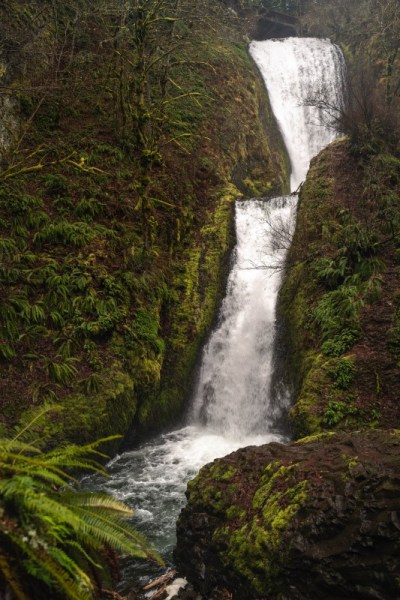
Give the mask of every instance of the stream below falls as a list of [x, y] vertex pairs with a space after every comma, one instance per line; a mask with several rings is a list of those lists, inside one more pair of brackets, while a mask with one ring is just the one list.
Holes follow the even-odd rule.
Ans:
[[[168, 565], [172, 565], [172, 552], [175, 542], [175, 521], [185, 501], [184, 491], [188, 480], [193, 477], [204, 464], [244, 446], [287, 440], [278, 426], [282, 413], [288, 410], [289, 398], [280, 394], [278, 403], [271, 387], [273, 379], [276, 304], [287, 247], [287, 240], [294, 228], [297, 200], [296, 195], [269, 199], [256, 199], [235, 202], [235, 217], [237, 243], [233, 253], [231, 269], [217, 324], [204, 348], [196, 386], [185, 427], [161, 435], [113, 459], [107, 466], [109, 479], [92, 476], [84, 479], [83, 484], [86, 489], [109, 492], [135, 509], [134, 524], [160, 552]], [[311, 158], [337, 137], [328, 119], [320, 110], [308, 105], [311, 99], [323, 96], [333, 105], [341, 106], [343, 101], [344, 61], [340, 50], [328, 41], [309, 38], [288, 38], [251, 43], [250, 51], [265, 81], [272, 107], [286, 145], [291, 165], [291, 191], [296, 190], [305, 178]], [[122, 566], [124, 576], [119, 592], [126, 593], [135, 581], [143, 584], [160, 573], [159, 567], [150, 564], [125, 560]]]

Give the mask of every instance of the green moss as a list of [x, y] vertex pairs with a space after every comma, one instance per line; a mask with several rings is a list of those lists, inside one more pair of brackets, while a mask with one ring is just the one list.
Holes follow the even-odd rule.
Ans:
[[345, 463], [347, 468], [351, 475], [351, 471], [359, 464], [358, 457], [354, 456], [350, 456], [345, 454], [342, 457]]
[[[93, 392], [89, 395], [82, 393], [74, 393], [62, 399], [58, 404], [62, 411], [48, 414], [38, 424], [37, 434], [44, 443], [49, 442], [54, 445], [65, 440], [81, 443], [86, 443], [98, 438], [125, 432], [135, 416], [137, 401], [133, 380], [125, 373], [120, 370], [120, 366], [117, 364], [99, 374], [99, 392]], [[23, 417], [23, 422], [29, 421], [31, 412], [27, 410]], [[31, 414], [38, 412], [36, 407]]]
[[246, 515], [246, 511], [238, 506], [239, 505], [231, 505], [226, 511], [226, 515], [227, 519], [232, 520], [237, 519], [243, 521]]
[[232, 479], [237, 472], [237, 468], [216, 462], [212, 466], [209, 472], [209, 476], [214, 480], [219, 481], [228, 481]]
[[265, 181], [255, 179], [253, 173], [253, 179], [246, 178], [242, 181], [246, 189], [247, 194], [253, 197], [261, 197], [267, 195], [271, 190], [273, 183], [268, 181], [264, 182]]
[[191, 505], [221, 518], [223, 525], [214, 531], [212, 540], [224, 565], [231, 569], [243, 580], [249, 593], [256, 595], [269, 595], [280, 586], [280, 573], [289, 549], [286, 539], [286, 534], [294, 524], [298, 512], [304, 504], [307, 498], [308, 483], [297, 479], [296, 465], [285, 466], [278, 462], [271, 463], [262, 471], [258, 482], [252, 481], [251, 485], [256, 484], [250, 503], [246, 500], [245, 505], [241, 502], [242, 496], [237, 496], [238, 488], [234, 481], [238, 470], [224, 460], [218, 460], [203, 468], [195, 479], [188, 484], [188, 498]]
[[296, 440], [294, 443], [301, 444], [305, 444], [313, 442], [319, 440], [323, 439], [327, 439], [336, 434], [335, 433], [335, 432], [328, 431], [330, 432], [325, 432], [312, 435]]
[[255, 595], [268, 595], [279, 590], [281, 585], [280, 574], [289, 548], [286, 542], [285, 534], [294, 522], [296, 515], [306, 501], [308, 485], [307, 481], [297, 481], [295, 474], [295, 465], [284, 466], [279, 463], [272, 463], [266, 467], [253, 498], [252, 507], [254, 513], [250, 520], [248, 513], [246, 519], [247, 523], [243, 525], [244, 515], [239, 511], [227, 510], [234, 519], [239, 519], [239, 526], [216, 529], [212, 540], [224, 548], [221, 558], [224, 564], [230, 567], [246, 581], [247, 588]]

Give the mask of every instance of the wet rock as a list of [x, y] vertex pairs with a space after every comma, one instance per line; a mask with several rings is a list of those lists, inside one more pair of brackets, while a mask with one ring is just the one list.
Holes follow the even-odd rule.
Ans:
[[205, 466], [188, 486], [188, 506], [181, 512], [177, 528], [178, 541], [175, 557], [180, 571], [205, 598], [293, 600], [397, 599], [400, 592], [400, 431], [369, 431], [350, 434], [325, 434], [285, 446], [274, 443], [265, 446], [245, 448]]

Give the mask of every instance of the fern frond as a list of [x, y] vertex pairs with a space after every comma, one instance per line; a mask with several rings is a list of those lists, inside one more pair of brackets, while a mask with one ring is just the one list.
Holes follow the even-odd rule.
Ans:
[[78, 371], [74, 364], [78, 360], [73, 357], [65, 357], [63, 362], [59, 362], [49, 361], [47, 367], [48, 374], [52, 381], [62, 384], [68, 384], [75, 378]]
[[69, 492], [65, 492], [62, 497], [65, 503], [72, 507], [76, 506], [88, 508], [100, 508], [109, 511], [113, 511], [123, 517], [130, 517], [134, 515], [134, 511], [124, 503], [107, 494], [97, 493], [85, 493], [81, 492], [78, 494]]
[[97, 456], [101, 458], [109, 458], [107, 454], [99, 450], [99, 447], [110, 442], [121, 439], [121, 435], [114, 435], [108, 436], [82, 446], [71, 444], [67, 446], [53, 450], [46, 454], [46, 458], [51, 461], [54, 460], [67, 460], [71, 457], [75, 458], [80, 457], [87, 457], [91, 455]]
[[67, 539], [69, 540], [64, 540], [64, 544], [71, 547], [79, 553], [93, 566], [98, 569], [101, 569], [102, 567], [100, 563], [95, 561], [91, 555], [87, 552], [86, 551], [83, 546], [74, 540]]
[[2, 237], [0, 239], [0, 254], [6, 256], [11, 256], [17, 252], [17, 246], [14, 241], [10, 238], [6, 238]]
[[[46, 549], [46, 544], [42, 544], [40, 540], [36, 542], [36, 547], [34, 548], [21, 537], [13, 533], [9, 532], [9, 538], [29, 558], [25, 563], [28, 573], [51, 587], [62, 591], [66, 598], [73, 600], [91, 600], [93, 593], [93, 585], [89, 578], [77, 565], [74, 574], [73, 578], [64, 565], [60, 565], [52, 554], [57, 556], [58, 559], [61, 558], [60, 553], [55, 551], [54, 547], [50, 547]], [[68, 566], [72, 569], [72, 564]]]
[[16, 600], [28, 600], [29, 596], [25, 590], [30, 588], [33, 578], [49, 589], [55, 591], [57, 596], [70, 600], [89, 600], [93, 597], [94, 586], [85, 569], [89, 564], [97, 570], [101, 569], [101, 554], [108, 545], [116, 550], [138, 558], [152, 559], [162, 563], [161, 558], [149, 548], [146, 540], [127, 523], [126, 519], [132, 516], [132, 510], [119, 501], [105, 494], [80, 493], [71, 484], [72, 477], [70, 473], [80, 469], [105, 473], [97, 458], [105, 456], [100, 450], [100, 445], [120, 437], [115, 435], [84, 446], [69, 446], [44, 453], [34, 445], [24, 441], [36, 421], [55, 407], [45, 407], [11, 439], [0, 439], [0, 496], [2, 523], [0, 530], [0, 546], [7, 547], [7, 556], [0, 551], [0, 569], [1, 577], [11, 589]]
[[11, 345], [4, 343], [0, 342], [0, 359], [6, 360], [10, 360], [14, 358], [16, 356], [16, 352], [12, 347]]
[[40, 454], [41, 450], [29, 443], [24, 442], [16, 439], [10, 439], [0, 438], [0, 460], [4, 459], [3, 458], [2, 454], [6, 452], [12, 452], [17, 454], [19, 453]]
[[40, 465], [38, 460], [33, 463], [23, 471], [21, 469], [17, 472], [25, 472], [26, 475], [30, 476], [34, 475], [34, 477], [41, 480], [45, 484], [50, 484], [53, 486], [64, 486], [68, 484], [72, 481], [75, 481], [73, 477], [60, 469], [54, 468], [49, 468], [46, 461], [42, 461]]
[[149, 546], [144, 537], [133, 528], [126, 523], [122, 523], [120, 518], [113, 516], [108, 510], [98, 507], [76, 506], [74, 510], [81, 516], [89, 533], [94, 539], [110, 546], [121, 552], [126, 553], [136, 558], [151, 559], [162, 564], [162, 558], [155, 552], [149, 550]]
[[63, 407], [58, 405], [46, 405], [41, 408], [27, 424], [17, 433], [11, 441], [15, 441], [22, 436], [28, 431], [32, 428], [32, 426], [46, 414], [50, 412], [57, 412], [64, 409]]
[[92, 584], [89, 577], [86, 574], [77, 564], [74, 560], [69, 557], [63, 550], [55, 546], [51, 546], [48, 550], [49, 555], [75, 580], [80, 581], [80, 587], [86, 587], [88, 590], [92, 588]]
[[20, 583], [18, 576], [14, 571], [6, 555], [0, 552], [0, 571], [2, 574], [4, 579], [8, 584], [14, 593], [17, 600], [29, 600], [28, 596], [25, 593]]

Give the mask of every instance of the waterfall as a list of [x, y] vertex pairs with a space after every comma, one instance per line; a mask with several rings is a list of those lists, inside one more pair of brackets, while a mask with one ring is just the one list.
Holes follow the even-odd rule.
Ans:
[[273, 112], [280, 128], [291, 163], [291, 191], [295, 191], [306, 176], [311, 158], [318, 154], [322, 149], [335, 139], [337, 134], [331, 125], [329, 115], [316, 107], [306, 105], [314, 99], [324, 99], [332, 107], [343, 107], [343, 98], [345, 67], [343, 55], [340, 49], [328, 40], [309, 38], [288, 38], [279, 40], [253, 41], [250, 46], [250, 52], [261, 73], [267, 88]]
[[290, 226], [294, 221], [294, 198], [275, 198], [268, 202], [257, 200], [237, 202], [235, 215], [237, 240], [233, 263], [228, 281], [226, 295], [221, 307], [218, 324], [204, 350], [199, 379], [193, 405], [192, 422], [202, 421], [207, 428], [241, 444], [249, 441], [249, 436], [266, 434], [272, 428], [274, 416], [269, 403], [269, 388], [271, 383], [276, 301], [281, 277], [281, 270], [267, 267], [281, 265], [286, 251], [274, 243], [274, 222]]
[[[106, 482], [93, 477], [88, 479], [88, 489], [104, 489], [136, 508], [136, 525], [154, 544], [168, 561], [175, 539], [175, 520], [184, 502], [184, 490], [187, 482], [203, 464], [245, 445], [284, 440], [282, 433], [273, 430], [275, 416], [270, 401], [276, 301], [281, 275], [280, 267], [287, 249], [281, 245], [279, 235], [281, 227], [289, 229], [293, 225], [297, 198], [293, 195], [280, 198], [237, 201], [235, 211], [237, 242], [225, 298], [222, 304], [217, 325], [205, 346], [188, 425], [181, 429], [164, 434], [113, 460], [108, 466], [109, 478]], [[291, 187], [294, 191], [305, 177], [311, 158], [336, 136], [317, 109], [305, 105], [310, 96], [323, 92], [332, 104], [340, 104], [343, 75], [343, 59], [339, 50], [327, 40], [289, 38], [252, 43], [249, 49], [265, 80], [272, 107], [286, 144], [292, 168]], [[130, 579], [146, 578], [146, 573], [155, 573], [150, 566], [130, 562], [123, 568], [128, 590]]]
[[[274, 422], [275, 412], [270, 403], [270, 390], [275, 322], [275, 307], [280, 281], [280, 271], [269, 267], [279, 266], [284, 261], [285, 249], [275, 247], [274, 238], [279, 227], [289, 230], [293, 229], [296, 197], [271, 199], [267, 203], [259, 201], [236, 202], [236, 227], [237, 241], [234, 263], [229, 277], [226, 295], [220, 313], [219, 323], [205, 349], [194, 403], [192, 420], [201, 420], [211, 429], [239, 441], [245, 436], [268, 431]], [[307, 104], [313, 98], [326, 97], [331, 105], [342, 106], [344, 63], [342, 52], [328, 41], [311, 38], [289, 38], [250, 43], [250, 53], [258, 66], [267, 87], [272, 107], [282, 133], [291, 163], [291, 190], [295, 191], [305, 178], [311, 158], [335, 138], [336, 133], [321, 110]]]

